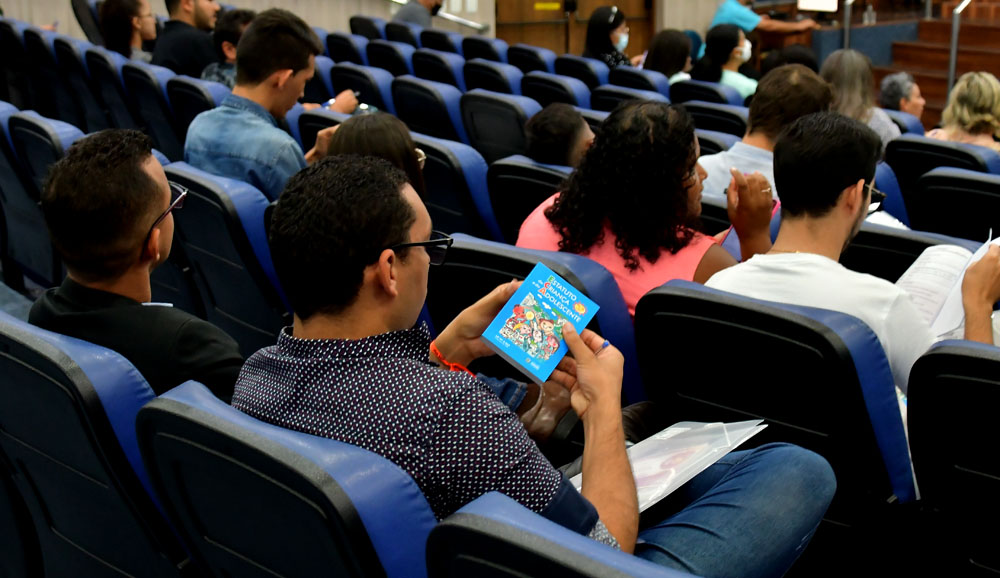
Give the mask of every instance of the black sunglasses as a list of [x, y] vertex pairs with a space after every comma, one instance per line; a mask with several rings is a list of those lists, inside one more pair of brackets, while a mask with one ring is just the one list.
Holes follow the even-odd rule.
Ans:
[[867, 214], [871, 215], [883, 208], [883, 204], [886, 198], [886, 194], [874, 188], [874, 180], [867, 185], [870, 198]]
[[184, 200], [188, 194], [188, 190], [184, 187], [171, 181], [169, 184], [171, 195], [171, 202], [165, 211], [154, 221], [146, 235], [143, 242], [142, 247], [147, 245], [153, 231], [166, 217], [170, 213], [175, 210], [183, 208]]
[[448, 235], [439, 231], [432, 231], [430, 239], [426, 241], [412, 242], [397, 244], [388, 248], [394, 250], [403, 248], [420, 246], [424, 247], [429, 257], [431, 265], [439, 265], [444, 264], [448, 249], [453, 243], [453, 239]]

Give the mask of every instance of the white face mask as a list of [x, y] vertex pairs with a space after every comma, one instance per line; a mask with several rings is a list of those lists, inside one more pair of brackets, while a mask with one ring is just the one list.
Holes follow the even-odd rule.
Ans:
[[747, 62], [751, 59], [752, 46], [751, 42], [747, 39], [743, 45], [742, 48], [741, 58], [743, 62]]
[[623, 53], [626, 49], [628, 45], [629, 37], [629, 33], [624, 33], [619, 35], [619, 39], [615, 46], [616, 50]]

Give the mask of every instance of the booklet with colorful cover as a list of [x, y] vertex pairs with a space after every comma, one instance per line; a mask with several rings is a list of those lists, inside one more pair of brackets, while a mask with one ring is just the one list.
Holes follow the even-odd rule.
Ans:
[[567, 321], [581, 332], [600, 308], [579, 290], [539, 262], [482, 335], [484, 342], [533, 381], [540, 384], [547, 380], [568, 349], [563, 339], [562, 330]]

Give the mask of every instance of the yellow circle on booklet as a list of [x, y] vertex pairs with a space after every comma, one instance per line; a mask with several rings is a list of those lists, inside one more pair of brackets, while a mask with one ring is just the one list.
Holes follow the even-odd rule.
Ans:
[[574, 306], [574, 309], [577, 313], [582, 315], [586, 313], [586, 308], [584, 304], [580, 303], [576, 303]]
[[529, 320], [533, 320], [535, 316], [536, 315], [532, 312], [530, 311], [525, 314], [525, 318]]

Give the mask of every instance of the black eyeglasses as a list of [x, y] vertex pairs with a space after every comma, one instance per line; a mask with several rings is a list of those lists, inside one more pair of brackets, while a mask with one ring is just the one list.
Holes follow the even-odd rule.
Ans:
[[608, 19], [608, 24], [614, 23], [613, 22], [618, 12], [618, 7], [616, 6], [612, 6], [611, 9], [610, 15]]
[[141, 246], [145, 247], [149, 240], [153, 231], [166, 217], [170, 213], [175, 210], [183, 207], [184, 200], [188, 194], [188, 190], [184, 187], [171, 181], [169, 184], [171, 195], [171, 202], [165, 211], [154, 221], [146, 235]]
[[874, 180], [868, 184], [868, 190], [870, 198], [867, 214], [870, 215], [882, 209], [882, 205], [886, 198], [886, 194], [874, 188]]
[[391, 246], [389, 249], [395, 250], [403, 248], [420, 246], [424, 247], [429, 257], [431, 265], [440, 265], [444, 263], [448, 249], [453, 243], [453, 239], [448, 235], [439, 231], [432, 231], [430, 239], [426, 241], [413, 242], [403, 243]]

